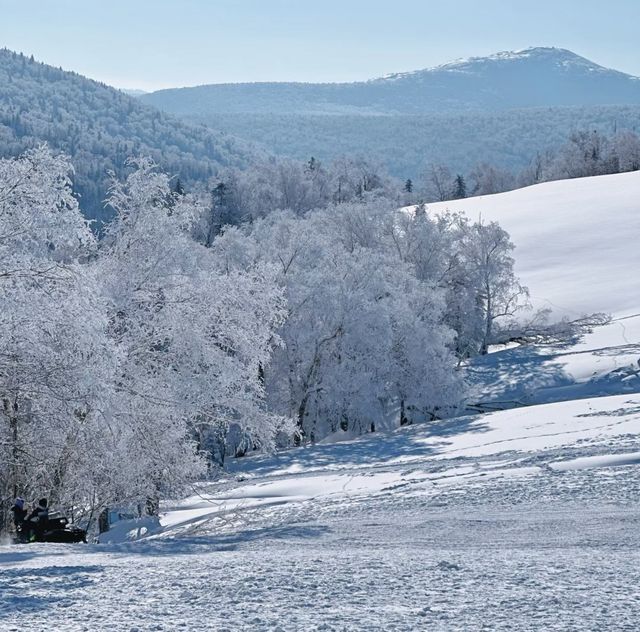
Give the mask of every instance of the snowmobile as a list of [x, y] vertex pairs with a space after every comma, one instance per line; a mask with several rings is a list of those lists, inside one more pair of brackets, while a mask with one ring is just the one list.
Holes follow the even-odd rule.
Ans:
[[69, 520], [58, 512], [51, 513], [42, 528], [33, 530], [29, 533], [24, 524], [18, 533], [16, 539], [17, 543], [43, 542], [60, 543], [86, 543], [86, 531], [82, 529], [69, 524]]

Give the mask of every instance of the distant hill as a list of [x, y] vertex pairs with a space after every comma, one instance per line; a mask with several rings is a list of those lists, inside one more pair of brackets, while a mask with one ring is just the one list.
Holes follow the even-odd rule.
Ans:
[[141, 100], [193, 122], [202, 123], [261, 145], [266, 151], [301, 159], [314, 156], [325, 161], [344, 155], [360, 154], [382, 163], [398, 178], [416, 178], [428, 162], [444, 163], [453, 169], [465, 173], [481, 160], [519, 171], [538, 153], [564, 143], [572, 131], [583, 129], [597, 130], [610, 135], [621, 129], [640, 131], [640, 79], [604, 68], [569, 51], [552, 48], [534, 48], [450, 63], [440, 67], [352, 84], [263, 83], [214, 85], [161, 91], [140, 96]]
[[574, 130], [596, 130], [608, 136], [614, 135], [617, 130], [628, 129], [640, 135], [640, 105], [538, 108], [485, 112], [384, 116], [343, 115], [335, 116], [320, 115], [218, 114], [189, 120], [204, 122], [208, 120], [211, 126], [260, 145], [269, 152], [305, 161], [312, 156], [322, 161], [328, 161], [342, 155], [361, 155], [385, 165], [391, 174], [399, 178], [417, 178], [428, 163], [442, 163], [461, 173], [467, 173], [481, 161], [500, 167], [519, 171], [528, 165], [537, 154], [563, 145]]
[[138, 89], [129, 89], [121, 88], [121, 91], [130, 96], [137, 97], [139, 97], [148, 93], [147, 91]]
[[328, 114], [417, 114], [475, 110], [492, 111], [517, 108], [624, 104], [640, 104], [640, 79], [596, 64], [567, 50], [555, 48], [531, 48], [523, 51], [498, 53], [494, 55], [453, 62], [433, 68], [394, 75], [363, 82], [333, 84], [293, 83], [250, 83], [207, 85], [188, 88], [162, 90], [141, 96], [143, 101], [175, 114], [194, 116], [227, 113]]
[[120, 91], [71, 72], [49, 66], [5, 49], [0, 51], [0, 157], [16, 156], [26, 149], [46, 141], [49, 145], [70, 155], [75, 168], [75, 190], [81, 194], [81, 206], [86, 215], [92, 219], [103, 220], [108, 212], [104, 208], [107, 171], [122, 173], [127, 157], [143, 154], [152, 156], [166, 172], [179, 177], [186, 186], [205, 181], [225, 165], [245, 165], [251, 155], [247, 145], [223, 133], [216, 133], [200, 125], [190, 125], [159, 111]]

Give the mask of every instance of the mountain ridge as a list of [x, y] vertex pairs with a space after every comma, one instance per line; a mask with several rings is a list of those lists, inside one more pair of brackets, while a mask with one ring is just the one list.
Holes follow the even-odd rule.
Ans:
[[594, 71], [609, 72], [639, 80], [639, 77], [600, 65], [567, 49], [556, 47], [531, 47], [514, 51], [501, 51], [485, 56], [476, 56], [458, 59], [434, 66], [407, 72], [393, 73], [378, 78], [370, 79], [370, 82], [413, 76], [424, 73], [430, 73], [443, 71], [450, 72], [463, 72], [465, 68], [475, 65], [491, 62], [507, 62], [520, 61], [534, 57], [541, 59], [546, 57], [562, 64], [565, 69], [571, 66], [579, 66]]
[[601, 66], [567, 49], [548, 47], [534, 47], [516, 51], [503, 51], [487, 56], [457, 60], [435, 67], [383, 76], [365, 81], [346, 83], [267, 82], [208, 84], [198, 86], [160, 90], [140, 97], [144, 101], [173, 114], [188, 116], [216, 113], [341, 114], [410, 114], [471, 110], [492, 111], [530, 107], [590, 105], [640, 104], [640, 78]]

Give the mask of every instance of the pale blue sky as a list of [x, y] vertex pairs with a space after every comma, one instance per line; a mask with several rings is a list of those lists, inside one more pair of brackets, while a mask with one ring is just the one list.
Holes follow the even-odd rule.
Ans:
[[640, 0], [441, 0], [177, 0], [0, 0], [0, 46], [34, 55], [38, 59], [120, 87], [145, 89], [224, 82], [251, 81], [352, 81], [432, 66], [457, 58], [536, 46], [560, 46], [607, 66], [640, 76]]

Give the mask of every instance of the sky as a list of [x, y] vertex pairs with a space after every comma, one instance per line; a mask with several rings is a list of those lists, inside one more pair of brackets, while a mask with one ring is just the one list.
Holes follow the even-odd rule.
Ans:
[[315, 82], [354, 81], [434, 66], [462, 57], [481, 56], [504, 50], [516, 50], [533, 46], [555, 46], [571, 50], [602, 65], [640, 76], [640, 0], [437, 0], [177, 0], [0, 0], [0, 46], [32, 55], [40, 61], [76, 72], [121, 88], [148, 90], [211, 83], [258, 81], [302, 81]]

